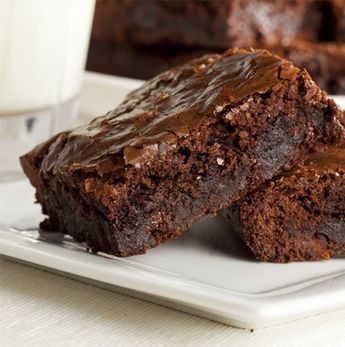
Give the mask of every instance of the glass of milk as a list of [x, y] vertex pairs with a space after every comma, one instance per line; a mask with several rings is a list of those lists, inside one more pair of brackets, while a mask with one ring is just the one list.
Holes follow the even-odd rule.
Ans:
[[94, 9], [94, 0], [0, 0], [0, 181], [11, 180], [21, 175], [21, 170], [18, 158], [39, 143], [47, 139], [54, 133], [72, 127], [76, 121], [78, 110], [78, 96], [85, 64]]

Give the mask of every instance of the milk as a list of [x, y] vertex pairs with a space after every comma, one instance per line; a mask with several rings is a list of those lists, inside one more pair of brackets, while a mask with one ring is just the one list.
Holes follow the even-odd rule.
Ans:
[[74, 127], [78, 114], [78, 96], [85, 64], [95, 4], [95, 0], [0, 0], [0, 182], [11, 180], [21, 177], [22, 173], [18, 158], [39, 143], [45, 140], [57, 132]]
[[94, 0], [0, 0], [0, 115], [22, 114], [53, 107], [57, 104], [66, 102], [76, 97], [80, 89], [81, 77], [85, 63], [94, 8]]

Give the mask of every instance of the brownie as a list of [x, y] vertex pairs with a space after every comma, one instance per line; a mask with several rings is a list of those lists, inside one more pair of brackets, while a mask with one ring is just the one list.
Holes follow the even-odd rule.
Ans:
[[85, 241], [94, 252], [101, 251], [119, 256], [126, 256], [145, 253], [148, 249], [176, 237], [206, 215], [213, 215], [282, 171], [291, 168], [312, 150], [325, 143], [336, 143], [344, 140], [345, 132], [339, 120], [341, 114], [333, 101], [328, 99], [306, 72], [264, 50], [244, 50], [232, 49], [221, 55], [207, 55], [161, 74], [131, 93], [117, 108], [81, 127], [62, 133], [23, 156], [21, 162], [25, 172], [36, 189], [36, 197], [48, 219], [40, 226], [44, 228], [68, 233], [78, 241]]
[[280, 56], [292, 61], [298, 67], [307, 69], [311, 76], [320, 87], [331, 94], [345, 94], [345, 44], [327, 43], [314, 43], [303, 41], [298, 41], [286, 46], [279, 45], [267, 47], [269, 50]]
[[128, 42], [157, 47], [195, 47], [224, 50], [231, 46], [250, 46], [260, 44], [278, 44], [282, 41], [286, 44], [296, 39], [317, 40], [321, 19], [320, 13], [314, 1], [304, 0], [288, 0], [284, 1], [266, 0], [228, 0], [224, 1], [214, 0], [203, 1], [197, 0], [183, 1], [185, 0], [165, 1], [153, 0], [141, 1], [125, 0], [119, 1], [97, 0], [92, 35], [93, 40], [117, 42]]
[[334, 256], [345, 256], [345, 146], [339, 147], [334, 146], [312, 155], [302, 164], [263, 185], [240, 201], [233, 204], [227, 211], [227, 215], [233, 226], [241, 235], [257, 259], [265, 261], [278, 262], [285, 262], [328, 259]]

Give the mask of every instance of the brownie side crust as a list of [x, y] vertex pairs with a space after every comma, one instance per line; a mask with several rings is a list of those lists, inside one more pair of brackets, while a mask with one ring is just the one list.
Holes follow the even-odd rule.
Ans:
[[344, 130], [339, 121], [340, 113], [333, 101], [328, 99], [306, 72], [263, 50], [250, 51], [233, 49], [222, 55], [208, 55], [166, 72], [147, 82], [140, 88], [129, 94], [126, 100], [114, 110], [84, 126], [61, 134], [22, 157], [21, 164], [37, 191], [36, 196], [48, 218], [41, 227], [68, 233], [79, 241], [85, 241], [94, 252], [101, 251], [119, 256], [126, 256], [144, 253], [148, 249], [179, 235], [204, 216], [213, 214], [245, 195], [260, 184], [296, 164], [313, 149], [324, 143], [336, 143], [344, 140]]
[[315, 153], [302, 164], [261, 186], [242, 200], [232, 205], [227, 212], [227, 216], [233, 226], [241, 235], [258, 260], [277, 262], [285, 262], [328, 259], [334, 256], [345, 256], [345, 146], [328, 148], [323, 152]]

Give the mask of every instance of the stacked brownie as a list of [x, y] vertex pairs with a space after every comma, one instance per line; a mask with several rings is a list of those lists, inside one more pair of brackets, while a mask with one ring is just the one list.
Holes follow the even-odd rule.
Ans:
[[[232, 49], [223, 54], [207, 55], [161, 74], [145, 83], [142, 87], [129, 94], [125, 101], [115, 109], [83, 126], [57, 135], [22, 157], [21, 162], [25, 172], [36, 189], [36, 197], [48, 219], [42, 223], [42, 227], [70, 234], [78, 241], [85, 241], [94, 252], [101, 251], [119, 256], [126, 256], [145, 253], [149, 249], [176, 237], [187, 230], [193, 223], [208, 215], [214, 215], [219, 210], [247, 198], [249, 193], [299, 164], [313, 152], [326, 145], [335, 145], [344, 142], [345, 130], [342, 124], [342, 113], [310, 77], [307, 72], [264, 50], [246, 50]], [[328, 177], [336, 177], [339, 169]]]
[[345, 256], [345, 146], [325, 148], [323, 152], [314, 153], [308, 159], [291, 170], [279, 175], [269, 182], [262, 185], [242, 200], [235, 203], [225, 213], [233, 228], [240, 234], [257, 259], [265, 261], [282, 262], [328, 259], [333, 256]]
[[143, 79], [151, 78], [157, 74], [207, 52], [222, 52], [230, 47], [262, 47], [273, 51], [292, 61], [296, 66], [307, 69], [318, 84], [330, 93], [343, 94], [345, 87], [345, 0], [323, 0], [319, 1], [299, 0], [276, 1], [272, 0], [250, 0], [164, 1], [154, 0], [142, 1], [124, 0], [120, 1], [106, 0], [98, 0], [97, 3], [87, 66], [89, 70]]

